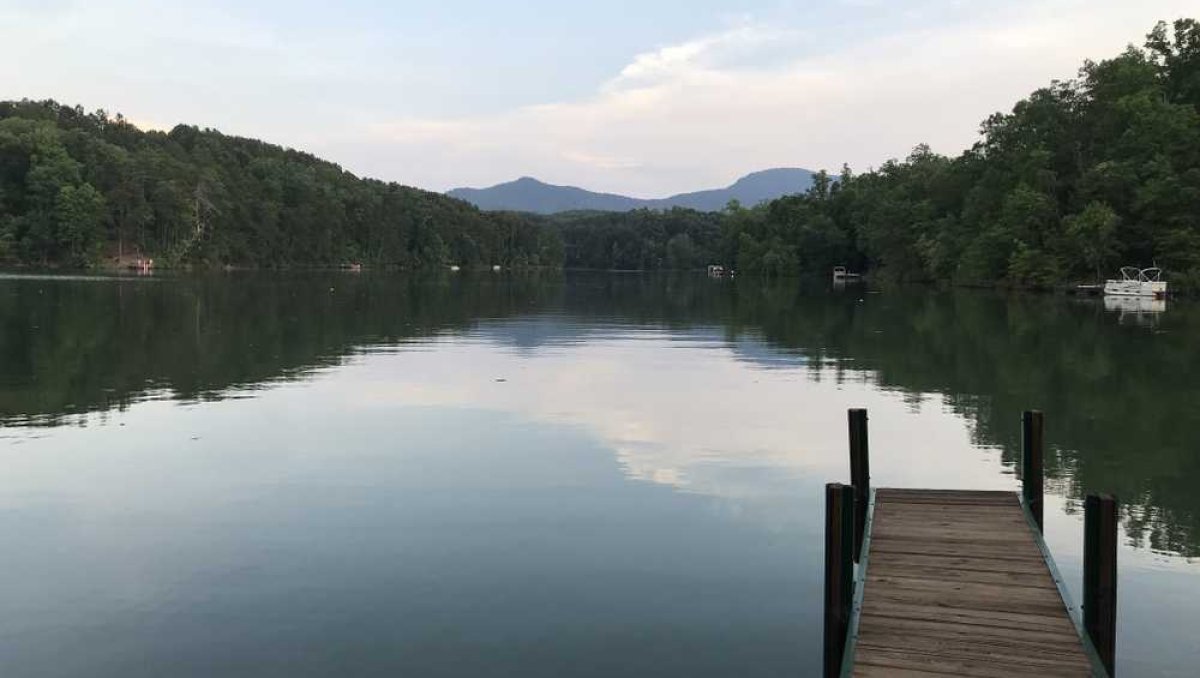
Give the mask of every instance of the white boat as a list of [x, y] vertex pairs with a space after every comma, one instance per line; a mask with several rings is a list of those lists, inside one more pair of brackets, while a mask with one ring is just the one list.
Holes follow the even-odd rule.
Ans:
[[833, 281], [840, 281], [857, 280], [862, 277], [860, 273], [849, 272], [845, 266], [836, 266], [832, 268]]
[[1110, 279], [1106, 281], [1104, 288], [1104, 295], [1112, 296], [1165, 298], [1167, 290], [1167, 283], [1161, 279], [1161, 270], [1156, 267], [1141, 269], [1134, 267], [1121, 267], [1121, 279]]

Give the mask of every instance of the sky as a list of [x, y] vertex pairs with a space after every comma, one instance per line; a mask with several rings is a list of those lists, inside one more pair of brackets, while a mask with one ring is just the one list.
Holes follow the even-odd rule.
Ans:
[[298, 148], [337, 163], [354, 173], [439, 191], [461, 186], [486, 186], [522, 176], [646, 198], [721, 186], [753, 170], [784, 166], [837, 171], [846, 163], [858, 172], [904, 156], [919, 142], [947, 155], [961, 152], [978, 138], [979, 122], [1053, 80], [1072, 78], [1084, 60], [1109, 58], [1144, 37], [1157, 20], [1200, 15], [1196, 0], [1009, 0], [1002, 2], [963, 0], [828, 0], [824, 2], [687, 0], [580, 2], [508, 0], [381, 1], [247, 0], [140, 2], [133, 0], [0, 0], [0, 99], [44, 99], [122, 114], [141, 127], [168, 129], [181, 122]]

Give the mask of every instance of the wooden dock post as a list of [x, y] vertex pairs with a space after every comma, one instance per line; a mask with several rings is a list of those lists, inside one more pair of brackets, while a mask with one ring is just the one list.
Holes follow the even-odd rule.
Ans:
[[854, 488], [840, 483], [830, 483], [826, 485], [825, 558], [824, 655], [824, 677], [831, 678], [839, 675], [849, 623], [853, 596], [854, 502]]
[[1116, 499], [1109, 495], [1088, 495], [1085, 500], [1084, 551], [1084, 601], [1083, 606], [1084, 626], [1100, 658], [1110, 676], [1114, 675], [1117, 594], [1117, 551], [1118, 515]]
[[870, 490], [869, 453], [867, 418], [867, 409], [849, 409], [848, 414], [850, 456], [851, 484], [855, 491], [854, 514], [854, 542], [853, 557], [855, 562], [860, 562], [862, 555], [862, 547]]
[[1043, 494], [1044, 490], [1044, 451], [1043, 414], [1040, 410], [1024, 411], [1022, 418], [1022, 495], [1040, 531], [1044, 532]]

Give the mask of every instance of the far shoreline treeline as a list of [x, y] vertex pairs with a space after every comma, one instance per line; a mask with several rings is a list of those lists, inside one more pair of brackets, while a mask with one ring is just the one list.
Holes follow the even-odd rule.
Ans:
[[714, 262], [748, 274], [775, 276], [824, 273], [837, 264], [887, 279], [1044, 288], [1103, 277], [1120, 265], [1162, 266], [1176, 289], [1200, 291], [1200, 22], [1184, 19], [1156, 25], [1141, 48], [1132, 46], [1111, 59], [1085, 63], [1074, 81], [1055, 81], [982, 124], [980, 141], [956, 157], [942, 156], [919, 144], [907, 158], [855, 176], [847, 167], [836, 178], [820, 172], [808, 191], [747, 208], [733, 203], [720, 213], [687, 210], [567, 213], [548, 216], [479, 210], [464, 202], [431, 192], [354, 176], [335, 165], [298, 151], [181, 124], [169, 132], [140, 131], [121, 117], [45, 102], [0, 102], [0, 263], [81, 267], [122, 265], [130, 256], [146, 256], [168, 266], [273, 268], [330, 267], [353, 263], [372, 268], [413, 269], [453, 265], [471, 268], [695, 269]]

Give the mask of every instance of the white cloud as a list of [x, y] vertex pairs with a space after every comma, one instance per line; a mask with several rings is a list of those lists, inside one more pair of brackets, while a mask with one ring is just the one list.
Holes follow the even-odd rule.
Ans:
[[621, 71], [620, 75], [622, 79], [636, 80], [642, 78], [672, 74], [675, 70], [682, 66], [688, 66], [712, 44], [712, 39], [702, 39], [662, 48], [655, 51], [638, 55], [634, 60]]
[[837, 170], [844, 161], [860, 169], [906, 154], [916, 143], [927, 142], [940, 152], [955, 153], [974, 142], [980, 121], [1050, 81], [1073, 76], [1084, 58], [1107, 58], [1141, 37], [1158, 18], [1183, 15], [1182, 3], [1151, 1], [1135, 5], [1064, 2], [987, 9], [969, 23], [942, 25], [864, 42], [848, 41], [845, 47], [812, 55], [812, 46], [801, 32], [743, 23], [725, 31], [638, 54], [589, 98], [520, 108], [497, 115], [444, 120], [399, 119], [372, 127], [370, 138], [387, 147], [363, 168], [366, 172], [436, 189], [493, 183], [528, 174], [556, 183], [651, 196], [724, 184], [743, 172], [774, 166], [799, 166]]
[[740, 57], [762, 54], [773, 45], [786, 45], [799, 39], [802, 35], [795, 31], [783, 30], [744, 22], [738, 26], [719, 33], [700, 37], [683, 43], [663, 47], [637, 55], [622, 69], [617, 77], [605, 86], [605, 90], [658, 82], [666, 82], [701, 73], [707, 70], [727, 67]]

